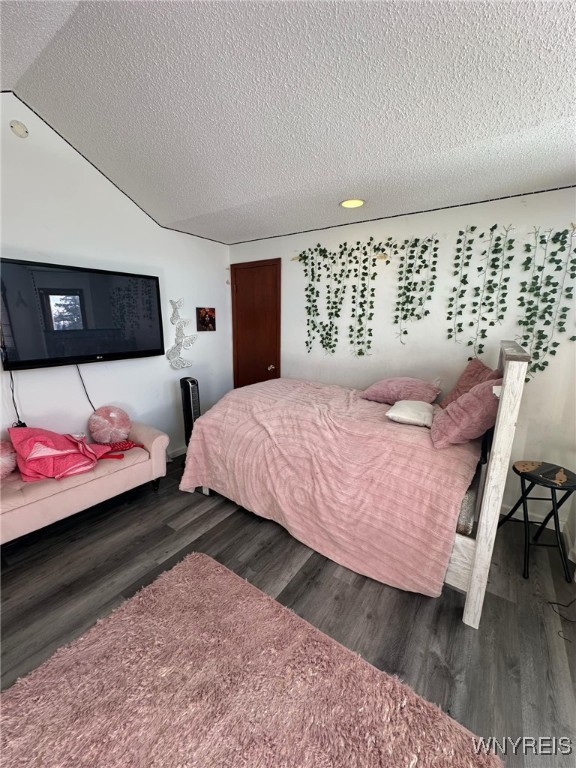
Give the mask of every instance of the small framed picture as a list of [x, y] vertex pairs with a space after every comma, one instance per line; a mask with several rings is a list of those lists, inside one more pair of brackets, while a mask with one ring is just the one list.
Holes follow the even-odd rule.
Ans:
[[197, 331], [215, 331], [216, 329], [215, 308], [208, 308], [204, 307], [202, 308], [196, 308]]

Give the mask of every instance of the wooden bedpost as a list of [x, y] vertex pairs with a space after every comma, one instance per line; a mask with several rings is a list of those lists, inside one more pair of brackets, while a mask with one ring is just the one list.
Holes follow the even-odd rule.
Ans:
[[497, 528], [508, 470], [517, 419], [530, 355], [514, 341], [502, 341], [499, 367], [503, 374], [503, 382], [492, 447], [487, 469], [478, 525], [474, 557], [468, 586], [463, 618], [464, 623], [475, 628], [479, 625]]

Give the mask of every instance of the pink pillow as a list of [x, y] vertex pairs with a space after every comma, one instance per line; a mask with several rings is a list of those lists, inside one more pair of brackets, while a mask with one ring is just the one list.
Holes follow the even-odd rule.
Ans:
[[114, 406], [102, 406], [94, 411], [88, 421], [88, 429], [93, 440], [98, 443], [112, 443], [125, 440], [128, 436], [131, 426], [131, 422], [130, 418], [126, 412], [119, 408]]
[[435, 411], [430, 434], [434, 447], [438, 449], [445, 448], [453, 444], [460, 444], [479, 437], [495, 425], [498, 408], [499, 400], [493, 393], [493, 387], [502, 384], [502, 379], [481, 382], [443, 409], [439, 409]]
[[486, 381], [498, 379], [502, 376], [498, 370], [493, 370], [489, 368], [478, 358], [470, 360], [451, 391], [440, 401], [439, 405], [443, 408], [455, 401], [462, 395], [469, 391], [476, 385]]
[[0, 443], [0, 479], [3, 479], [12, 473], [16, 466], [17, 460], [17, 455], [11, 440], [2, 440]]
[[413, 400], [431, 403], [435, 400], [441, 390], [434, 384], [430, 382], [416, 378], [404, 377], [394, 377], [380, 380], [369, 387], [360, 394], [361, 398], [391, 405], [401, 400]]

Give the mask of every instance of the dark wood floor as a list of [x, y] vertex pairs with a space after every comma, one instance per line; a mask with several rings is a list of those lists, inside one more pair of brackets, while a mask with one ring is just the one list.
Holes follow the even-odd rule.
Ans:
[[2, 688], [36, 667], [61, 645], [70, 641], [191, 551], [204, 551], [379, 668], [397, 676], [476, 733], [485, 736], [569, 736], [574, 742], [571, 757], [508, 756], [506, 765], [540, 768], [575, 766], [576, 602], [565, 608], [551, 603], [569, 603], [576, 598], [576, 585], [564, 582], [557, 551], [543, 547], [532, 552], [530, 581], [522, 580], [522, 526], [509, 523], [499, 531], [481, 627], [476, 631], [461, 623], [463, 596], [446, 587], [441, 598], [433, 599], [396, 590], [348, 571], [298, 543], [281, 527], [247, 512], [221, 497], [182, 493], [177, 489], [183, 461], [175, 460], [157, 494], [147, 485], [3, 547], [2, 586]]

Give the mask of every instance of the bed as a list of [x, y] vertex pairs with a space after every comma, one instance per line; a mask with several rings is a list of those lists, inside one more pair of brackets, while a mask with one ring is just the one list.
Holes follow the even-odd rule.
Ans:
[[[435, 451], [427, 429], [390, 421], [386, 416], [389, 406], [363, 399], [358, 390], [300, 380], [278, 379], [232, 391], [195, 423], [180, 490], [212, 489], [253, 512], [282, 524], [294, 537], [338, 563], [389, 585], [432, 596], [440, 595], [443, 583], [466, 593], [463, 621], [478, 628], [515, 427], [529, 356], [514, 341], [502, 341], [499, 366], [502, 382], [491, 448], [484, 470], [480, 472], [481, 440], [474, 440]], [[474, 537], [466, 534], [470, 528], [470, 508], [478, 506]], [[469, 520], [465, 525], [462, 514], [467, 507]]]

